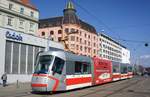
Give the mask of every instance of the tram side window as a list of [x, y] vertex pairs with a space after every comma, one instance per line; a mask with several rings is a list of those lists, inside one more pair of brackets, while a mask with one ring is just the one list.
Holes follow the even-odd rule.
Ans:
[[52, 70], [54, 73], [62, 74], [63, 69], [65, 61], [57, 57], [55, 57], [55, 60], [53, 65]]
[[75, 62], [75, 73], [77, 74], [81, 74], [82, 72], [82, 63], [80, 62]]
[[89, 74], [90, 72], [90, 65], [86, 63], [83, 63], [83, 73], [85, 74]]
[[75, 74], [89, 74], [91, 72], [90, 69], [90, 65], [88, 63], [80, 62], [75, 62]]

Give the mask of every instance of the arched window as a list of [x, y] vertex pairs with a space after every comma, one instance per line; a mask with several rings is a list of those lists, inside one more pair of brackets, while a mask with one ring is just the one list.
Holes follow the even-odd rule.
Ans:
[[62, 30], [58, 30], [58, 34], [62, 34]]
[[45, 36], [45, 32], [42, 32], [41, 35], [44, 36]]
[[54, 33], [54, 31], [50, 31], [50, 35], [53, 35]]

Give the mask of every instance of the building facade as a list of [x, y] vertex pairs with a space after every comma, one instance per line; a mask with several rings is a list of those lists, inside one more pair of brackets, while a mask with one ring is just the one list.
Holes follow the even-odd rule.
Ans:
[[78, 17], [76, 14], [76, 10], [74, 7], [73, 3], [69, 0], [66, 7], [63, 11], [64, 15], [59, 17], [50, 18], [46, 19], [41, 19], [40, 21], [38, 33], [38, 36], [47, 38], [51, 38], [51, 40], [61, 42], [64, 44], [66, 50], [74, 53], [80, 55], [86, 55], [92, 57], [97, 55], [98, 53], [98, 48], [99, 50], [98, 43], [98, 37], [96, 31], [94, 27], [78, 18]]
[[130, 63], [130, 52], [125, 46], [121, 45], [121, 44], [110, 37], [106, 35], [101, 33], [100, 35], [99, 33], [99, 42], [100, 40], [99, 45], [100, 47], [98, 55], [103, 58], [106, 59], [108, 59], [116, 62], [125, 63]]
[[26, 82], [31, 81], [31, 75], [34, 71], [36, 58], [38, 52], [43, 51], [47, 50], [45, 49], [56, 50], [63, 50], [64, 48], [65, 47], [61, 44], [53, 41], [49, 41], [45, 39], [37, 37], [37, 36], [32, 35], [15, 31], [7, 29], [1, 28], [0, 29], [0, 48], [1, 52], [0, 57], [1, 61], [0, 62], [0, 76], [6, 72], [8, 75], [8, 83], [18, 82], [17, 81], [17, 80], [21, 82]]
[[30, 4], [29, 0], [0, 0], [0, 27], [10, 29], [17, 31], [31, 34], [35, 34], [36, 33], [38, 29], [39, 13], [37, 9], [32, 5]]
[[122, 48], [122, 63], [129, 63], [130, 65], [130, 51], [126, 48]]
[[38, 52], [51, 49], [52, 50], [64, 50], [64, 46], [62, 44], [47, 40], [47, 39], [40, 38], [34, 35], [37, 31], [38, 29], [39, 13], [37, 9], [32, 5], [30, 4], [29, 0], [0, 0], [0, 48], [1, 52], [0, 57], [1, 61], [0, 62], [0, 76], [6, 72], [8, 75], [8, 83], [12, 83], [17, 82], [17, 80], [20, 82], [27, 82], [31, 81], [31, 75], [34, 71], [36, 58]]

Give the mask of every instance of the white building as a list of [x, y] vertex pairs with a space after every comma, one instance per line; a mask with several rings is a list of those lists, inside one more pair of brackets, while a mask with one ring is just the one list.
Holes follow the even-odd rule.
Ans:
[[17, 81], [18, 80], [22, 82], [26, 82], [31, 80], [31, 74], [33, 73], [34, 69], [35, 62], [36, 56], [38, 52], [44, 50], [48, 47], [50, 47], [50, 49], [59, 49], [63, 50], [64, 48], [62, 44], [56, 42], [50, 41], [48, 46], [48, 41], [45, 39], [34, 36], [29, 34], [23, 33], [22, 33], [15, 31], [7, 29], [0, 28], [0, 48], [1, 52], [0, 57], [1, 61], [0, 62], [0, 77], [5, 71], [8, 75], [8, 83], [12, 83]]
[[122, 48], [122, 63], [129, 63], [130, 65], [130, 51], [126, 48]]
[[29, 0], [0, 0], [0, 48], [1, 52], [0, 57], [0, 77], [6, 72], [8, 75], [8, 83], [12, 83], [18, 81], [16, 80], [23, 82], [31, 81], [31, 74], [33, 73], [34, 69], [35, 62], [36, 56], [39, 51], [42, 51], [49, 48], [52, 49], [59, 49], [63, 50], [65, 48], [59, 43], [58, 43], [50, 41], [48, 43], [48, 40], [34, 36], [38, 29], [39, 12], [38, 11], [34, 6], [29, 3]]
[[128, 49], [127, 50], [125, 46], [121, 45], [121, 44], [110, 37], [106, 35], [101, 33], [100, 35], [99, 33], [99, 42], [100, 40], [99, 44], [100, 48], [99, 52], [99, 56], [105, 59], [107, 59], [117, 62], [126, 63], [130, 63], [130, 51]]
[[0, 0], [0, 27], [10, 29], [21, 32], [27, 33], [34, 34], [38, 31], [38, 27], [39, 13], [37, 9], [32, 5], [29, 2], [29, 0]]

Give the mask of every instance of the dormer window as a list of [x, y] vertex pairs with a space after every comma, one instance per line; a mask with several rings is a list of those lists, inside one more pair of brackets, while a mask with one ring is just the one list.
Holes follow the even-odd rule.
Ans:
[[30, 17], [34, 17], [34, 12], [31, 11], [30, 15], [32, 16]]
[[10, 3], [9, 6], [9, 10], [12, 10], [13, 6], [14, 5]]
[[24, 8], [20, 8], [20, 14], [24, 14]]

